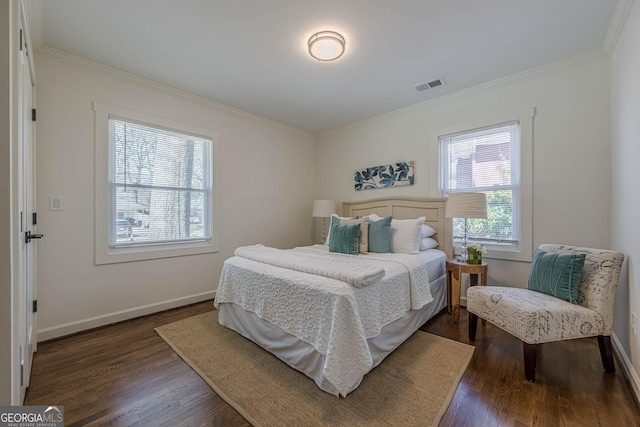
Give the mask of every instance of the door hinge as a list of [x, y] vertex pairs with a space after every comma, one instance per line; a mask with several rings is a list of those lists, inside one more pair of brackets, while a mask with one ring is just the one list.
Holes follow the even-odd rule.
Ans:
[[34, 121], [35, 123], [36, 119], [36, 109], [34, 109], [36, 108], [32, 109], [32, 121]]
[[37, 225], [37, 214], [38, 213], [34, 212], [32, 214], [32, 225]]
[[37, 313], [38, 311], [38, 302], [37, 300], [33, 300], [32, 303], [32, 311], [33, 313]]

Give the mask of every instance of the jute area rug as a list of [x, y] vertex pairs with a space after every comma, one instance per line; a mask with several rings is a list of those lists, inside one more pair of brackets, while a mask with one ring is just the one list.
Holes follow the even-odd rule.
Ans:
[[358, 388], [344, 398], [338, 398], [320, 390], [313, 381], [249, 340], [217, 323], [217, 311], [212, 311], [160, 327], [155, 330], [216, 392], [254, 426], [437, 426], [452, 399], [458, 384], [473, 354], [474, 347], [420, 331], [415, 333], [377, 367], [367, 374]]

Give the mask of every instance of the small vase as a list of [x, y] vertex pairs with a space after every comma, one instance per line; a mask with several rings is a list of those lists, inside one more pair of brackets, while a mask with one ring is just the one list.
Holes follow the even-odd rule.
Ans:
[[481, 253], [477, 250], [472, 248], [468, 248], [468, 264], [472, 264], [477, 265], [482, 264], [482, 253]]

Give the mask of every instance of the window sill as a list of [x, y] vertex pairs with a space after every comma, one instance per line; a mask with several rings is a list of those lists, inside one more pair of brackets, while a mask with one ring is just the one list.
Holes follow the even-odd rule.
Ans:
[[[523, 250], [501, 250], [489, 247], [487, 247], [487, 252], [483, 255], [483, 259], [494, 259], [511, 261], [526, 262], [531, 262], [533, 253], [530, 249], [529, 251]], [[454, 247], [454, 255], [460, 255], [461, 251], [461, 246], [458, 245]]]
[[182, 244], [164, 245], [152, 247], [140, 247], [109, 249], [102, 250], [96, 247], [95, 260], [95, 264], [99, 265], [119, 263], [139, 261], [192, 255], [219, 252], [219, 245], [214, 241], [210, 242], [192, 243]]

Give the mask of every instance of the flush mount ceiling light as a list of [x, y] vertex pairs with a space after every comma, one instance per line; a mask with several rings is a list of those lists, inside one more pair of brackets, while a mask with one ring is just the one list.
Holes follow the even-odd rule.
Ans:
[[332, 31], [322, 31], [312, 35], [308, 41], [308, 49], [311, 56], [319, 61], [332, 61], [337, 59], [343, 55], [345, 50], [345, 40], [343, 36], [336, 32]]

